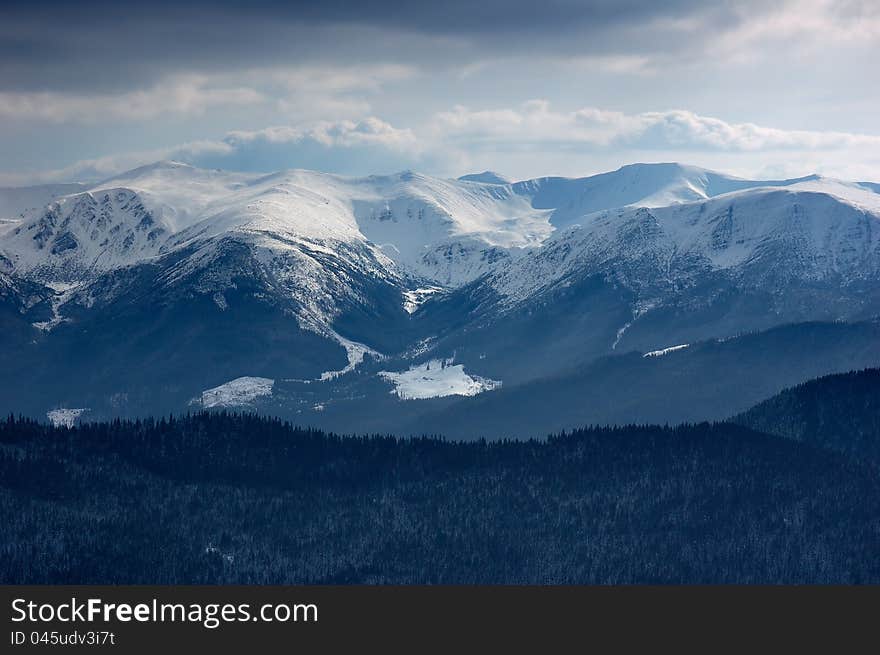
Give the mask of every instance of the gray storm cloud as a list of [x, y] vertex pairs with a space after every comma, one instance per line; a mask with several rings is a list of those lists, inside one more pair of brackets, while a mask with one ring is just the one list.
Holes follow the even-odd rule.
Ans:
[[144, 4], [109, 2], [21, 2], [13, 0], [0, 9], [0, 86], [6, 90], [121, 90], [151, 82], [182, 70], [205, 72], [254, 68], [277, 62], [393, 60], [417, 62], [429, 66], [457, 65], [473, 59], [516, 51], [567, 56], [616, 53], [663, 54], [713, 38], [762, 13], [763, 2], [743, 2], [734, 10], [725, 1], [675, 0], [660, 3], [649, 0], [549, 0], [545, 2], [486, 0], [477, 3], [461, 0], [439, 3], [386, 0], [303, 2], [153, 2]]
[[816, 172], [880, 179], [876, 118], [880, 94], [873, 63], [880, 58], [880, 7], [872, 1], [786, 0], [775, 2], [713, 0], [570, 0], [419, 3], [385, 0], [302, 2], [71, 2], [11, 0], [0, 11], [0, 183], [96, 178], [155, 159], [174, 158], [201, 165], [254, 170], [306, 167], [355, 174], [415, 168], [431, 173], [458, 174], [485, 167], [522, 177], [553, 173], [585, 174], [640, 160], [681, 160], [747, 175]]

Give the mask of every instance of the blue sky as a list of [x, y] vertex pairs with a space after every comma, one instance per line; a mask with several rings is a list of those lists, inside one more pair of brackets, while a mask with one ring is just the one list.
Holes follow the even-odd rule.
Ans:
[[0, 185], [97, 179], [156, 159], [176, 159], [203, 166], [262, 171], [301, 167], [358, 175], [412, 169], [450, 177], [488, 168], [517, 179], [551, 174], [586, 175], [638, 161], [680, 161], [751, 177], [796, 176], [814, 172], [851, 179], [880, 181], [880, 73], [880, 2], [851, 0], [724, 1], [568, 0], [423, 3], [392, 0], [297, 2], [154, 2], [145, 7], [113, 2], [13, 2], [0, 7]]

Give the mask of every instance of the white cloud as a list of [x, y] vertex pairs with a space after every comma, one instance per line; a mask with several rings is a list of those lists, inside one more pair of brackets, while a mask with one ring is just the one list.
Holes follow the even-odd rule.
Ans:
[[473, 110], [461, 106], [436, 114], [420, 127], [400, 128], [373, 116], [357, 120], [316, 121], [251, 130], [230, 131], [221, 139], [192, 142], [172, 147], [82, 161], [60, 170], [30, 175], [0, 175], [0, 183], [10, 185], [43, 181], [96, 180], [157, 159], [174, 159], [200, 166], [234, 170], [271, 171], [289, 168], [306, 168], [356, 175], [384, 173], [411, 168], [445, 176], [489, 168], [519, 178], [550, 174], [583, 175], [638, 161], [680, 161], [752, 177], [797, 176], [815, 172], [848, 179], [880, 179], [880, 136], [836, 131], [785, 130], [748, 123], [736, 123], [683, 110], [628, 113], [589, 107], [571, 111], [557, 111], [545, 100], [533, 100], [512, 108]]
[[354, 174], [400, 170], [412, 166], [423, 155], [416, 135], [410, 129], [399, 129], [375, 117], [368, 117], [361, 120], [321, 121], [299, 126], [278, 126], [252, 131], [230, 131], [223, 139], [188, 142], [177, 146], [125, 153], [80, 161], [64, 168], [33, 173], [0, 173], [0, 186], [12, 186], [60, 181], [97, 181], [141, 165], [164, 159], [176, 160], [203, 167], [236, 170], [271, 171], [289, 168], [308, 168]]
[[707, 53], [740, 61], [764, 58], [773, 46], [785, 45], [789, 50], [799, 53], [821, 53], [832, 48], [847, 48], [865, 45], [876, 47], [880, 34], [880, 6], [873, 0], [786, 0], [778, 3], [767, 4], [766, 10], [758, 16], [751, 16], [744, 9], [740, 20], [735, 22], [733, 28], [718, 34], [716, 39], [707, 41]]
[[144, 121], [171, 114], [198, 116], [217, 108], [270, 105], [284, 114], [301, 118], [306, 116], [330, 118], [361, 116], [369, 113], [370, 106], [365, 96], [380, 91], [384, 84], [411, 78], [417, 72], [411, 67], [389, 64], [377, 64], [372, 66], [325, 66], [262, 68], [231, 74], [227, 73], [172, 75], [149, 87], [114, 94], [98, 93], [81, 94], [57, 91], [25, 92], [0, 91], [0, 117], [10, 120], [93, 124], [108, 120], [124, 122]]
[[392, 171], [410, 167], [420, 158], [421, 146], [416, 136], [411, 130], [397, 128], [375, 117], [368, 117], [361, 120], [318, 121], [299, 126], [281, 126], [252, 131], [236, 131], [228, 133], [213, 149], [202, 149], [196, 153], [182, 152], [174, 157], [201, 166], [246, 170], [267, 171], [289, 168], [309, 168], [349, 174], [361, 174]]
[[554, 111], [546, 100], [531, 100], [516, 108], [474, 111], [462, 106], [437, 114], [430, 129], [436, 139], [450, 139], [466, 146], [520, 149], [556, 147], [571, 148], [617, 147], [635, 149], [703, 148], [730, 151], [757, 151], [779, 149], [806, 149], [813, 150], [880, 147], [880, 136], [829, 131], [786, 130], [747, 123], [734, 123], [684, 110], [675, 110], [629, 114], [589, 107], [567, 112]]
[[232, 131], [222, 140], [234, 148], [257, 142], [276, 144], [300, 143], [306, 141], [311, 141], [329, 147], [341, 147], [348, 148], [369, 145], [376, 145], [400, 151], [411, 151], [417, 148], [417, 139], [410, 129], [399, 129], [375, 117], [368, 117], [360, 121], [343, 120], [334, 122], [328, 121], [321, 121], [305, 127], [282, 126], [268, 128], [256, 131]]

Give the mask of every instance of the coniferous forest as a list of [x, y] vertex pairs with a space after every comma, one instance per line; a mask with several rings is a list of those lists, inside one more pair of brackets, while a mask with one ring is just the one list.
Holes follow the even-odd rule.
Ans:
[[[589, 428], [530, 441], [451, 442], [436, 438], [341, 437], [253, 415], [208, 412], [153, 420], [82, 424], [69, 430], [11, 416], [0, 424], [0, 581], [6, 583], [880, 583], [880, 481], [875, 460], [840, 444], [846, 434], [818, 439], [781, 430], [782, 437], [733, 423]], [[792, 417], [800, 399], [832, 408], [845, 396], [852, 414], [854, 383], [868, 397], [877, 395], [877, 375], [867, 381], [864, 373], [854, 382], [832, 376], [823, 395], [810, 386], [793, 390], [778, 403], [751, 415], [751, 422], [769, 421], [770, 409], [785, 406]], [[861, 431], [856, 443], [876, 448], [878, 435]], [[870, 426], [873, 419], [848, 417], [847, 423]]]

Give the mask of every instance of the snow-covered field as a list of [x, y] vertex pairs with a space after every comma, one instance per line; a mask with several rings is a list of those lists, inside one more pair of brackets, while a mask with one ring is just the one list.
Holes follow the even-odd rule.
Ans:
[[502, 382], [477, 376], [468, 375], [461, 364], [453, 364], [451, 360], [434, 359], [401, 372], [380, 371], [378, 375], [394, 384], [393, 392], [403, 400], [423, 399], [453, 395], [472, 396], [501, 387]]
[[47, 417], [53, 426], [58, 427], [73, 427], [80, 416], [90, 410], [87, 408], [57, 408], [47, 412]]
[[246, 406], [258, 398], [271, 395], [275, 380], [266, 378], [245, 376], [235, 379], [217, 387], [203, 391], [199, 402], [203, 408]]

